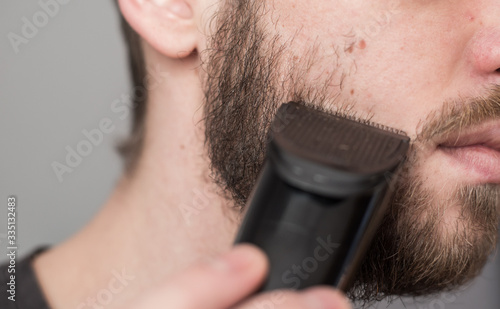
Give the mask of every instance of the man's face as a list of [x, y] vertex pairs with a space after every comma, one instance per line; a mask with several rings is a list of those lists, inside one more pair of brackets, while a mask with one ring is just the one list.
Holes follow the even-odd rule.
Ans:
[[234, 201], [236, 207], [243, 207], [262, 165], [269, 125], [274, 113], [281, 103], [293, 100], [317, 105], [327, 112], [340, 111], [405, 131], [413, 140], [410, 159], [397, 186], [390, 210], [382, 225], [359, 273], [356, 287], [351, 292], [353, 297], [368, 300], [385, 295], [418, 295], [436, 292], [463, 284], [478, 274], [496, 243], [500, 204], [500, 26], [500, 1], [431, 0], [383, 0], [295, 1], [233, 0], [223, 4], [215, 19], [216, 30], [209, 40], [205, 61], [206, 109], [206, 135], [214, 176]]

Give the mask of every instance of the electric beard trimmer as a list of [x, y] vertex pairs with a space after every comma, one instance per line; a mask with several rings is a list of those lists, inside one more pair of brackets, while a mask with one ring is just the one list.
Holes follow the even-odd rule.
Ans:
[[392, 129], [324, 113], [301, 103], [290, 102], [280, 107], [272, 124], [266, 160], [258, 180], [247, 203], [245, 218], [234, 243], [252, 243], [264, 250], [270, 260], [270, 271], [259, 292], [285, 288], [302, 289], [315, 285], [332, 285], [346, 292], [352, 283], [355, 273], [371, 242], [374, 234], [384, 213], [391, 194], [390, 182], [395, 181], [397, 169], [404, 160], [409, 147], [409, 138]]

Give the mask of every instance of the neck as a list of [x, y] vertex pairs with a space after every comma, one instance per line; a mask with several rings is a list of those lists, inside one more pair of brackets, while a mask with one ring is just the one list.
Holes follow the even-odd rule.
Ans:
[[[239, 219], [238, 215], [231, 210], [230, 202], [221, 197], [209, 176], [209, 170], [203, 144], [203, 131], [200, 127], [202, 95], [198, 77], [185, 74], [184, 78], [176, 78], [150, 90], [145, 143], [141, 158], [132, 176], [124, 176], [107, 202], [91, 222], [79, 233], [65, 242], [40, 255], [34, 262], [34, 268], [50, 306], [55, 309], [64, 308], [91, 308], [95, 304], [112, 308], [117, 308], [168, 279], [171, 274], [186, 267], [199, 259], [208, 258], [228, 249], [234, 239]], [[155, 62], [172, 70], [176, 66], [161, 59]], [[196, 90], [189, 92], [186, 88], [187, 83]], [[181, 72], [193, 72], [185, 69]]]

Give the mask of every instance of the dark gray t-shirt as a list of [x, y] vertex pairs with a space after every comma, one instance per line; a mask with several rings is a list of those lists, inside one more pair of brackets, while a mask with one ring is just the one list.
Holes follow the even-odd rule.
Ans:
[[5, 309], [50, 309], [46, 301], [31, 264], [34, 257], [47, 249], [47, 247], [40, 247], [27, 256], [16, 262], [15, 271], [15, 301], [9, 300], [8, 297], [12, 295], [7, 291], [10, 289], [8, 284], [13, 273], [8, 273], [8, 263], [0, 264], [0, 281], [1, 285], [0, 294], [0, 308]]

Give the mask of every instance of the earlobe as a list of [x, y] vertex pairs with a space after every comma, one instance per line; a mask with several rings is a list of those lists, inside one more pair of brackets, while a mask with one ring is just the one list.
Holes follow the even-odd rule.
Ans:
[[131, 26], [145, 41], [159, 52], [168, 57], [175, 58], [182, 58], [187, 56], [193, 52], [197, 47], [198, 33], [193, 8], [191, 4], [192, 0], [119, 0], [120, 10], [127, 21]]

